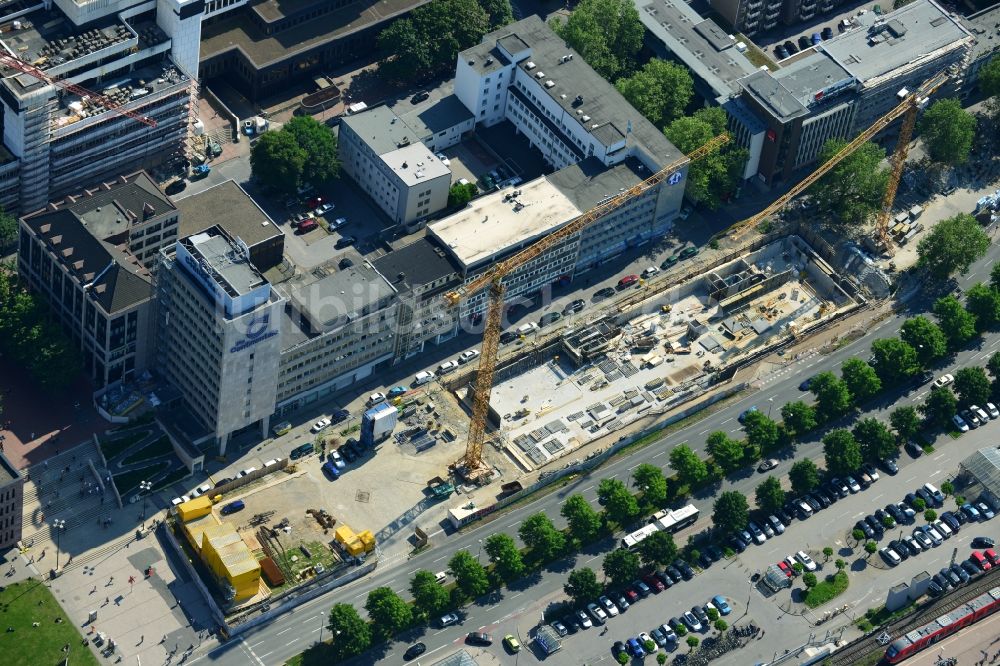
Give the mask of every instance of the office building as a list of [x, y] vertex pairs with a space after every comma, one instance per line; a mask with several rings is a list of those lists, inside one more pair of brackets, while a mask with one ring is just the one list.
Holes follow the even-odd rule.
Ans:
[[820, 13], [830, 13], [845, 2], [843, 0], [709, 0], [709, 4], [735, 31], [751, 37], [760, 32], [773, 29], [780, 24], [793, 25], [812, 20]]
[[23, 507], [23, 487], [26, 480], [0, 451], [0, 552], [6, 552], [10, 549], [17, 546], [22, 537]]
[[55, 317], [82, 353], [86, 375], [99, 387], [121, 380], [128, 380], [147, 368], [152, 360], [151, 329], [153, 324], [151, 278], [160, 250], [175, 243], [178, 233], [178, 211], [145, 173], [140, 171], [52, 203], [47, 208], [20, 218], [18, 271], [31, 290], [43, 296]]
[[379, 106], [355, 115], [344, 117], [340, 125], [338, 147], [343, 169], [396, 224], [410, 224], [446, 207], [451, 180], [451, 171], [392, 110], [384, 106]]
[[961, 19], [962, 24], [973, 36], [975, 41], [972, 47], [966, 77], [964, 91], [967, 95], [977, 89], [979, 81], [979, 73], [982, 67], [1000, 52], [1000, 4], [996, 4], [990, 7], [984, 8]]
[[9, 210], [24, 211], [36, 210], [51, 200], [127, 170], [152, 166], [182, 153], [189, 129], [200, 36], [202, 0], [159, 0], [148, 3], [126, 0], [111, 2], [60, 0], [27, 8], [15, 2], [0, 10], [0, 22], [6, 27], [0, 37], [4, 50], [44, 71], [46, 75], [70, 81], [106, 97], [121, 108], [143, 116], [148, 122], [141, 122], [108, 108], [102, 99], [57, 88], [28, 74], [7, 70], [0, 86], [0, 101], [3, 113], [3, 148], [0, 152], [0, 203]]

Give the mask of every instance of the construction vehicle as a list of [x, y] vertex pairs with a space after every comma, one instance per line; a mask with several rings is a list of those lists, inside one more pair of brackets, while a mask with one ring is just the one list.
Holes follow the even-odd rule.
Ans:
[[205, 164], [201, 164], [194, 167], [193, 170], [192, 179], [199, 179], [207, 176], [211, 171], [211, 167]]
[[734, 238], [773, 215], [881, 131], [903, 116], [903, 124], [891, 162], [890, 178], [876, 223], [875, 239], [883, 251], [890, 251], [890, 241], [888, 232], [892, 208], [919, 110], [925, 107], [929, 98], [950, 78], [947, 72], [941, 72], [928, 79], [912, 93], [904, 89], [899, 92], [902, 101], [894, 108], [871, 125], [826, 162], [757, 214], [733, 225], [729, 231]]
[[489, 292], [480, 358], [474, 388], [471, 420], [467, 446], [464, 458], [453, 465], [454, 470], [470, 482], [483, 483], [488, 480], [491, 471], [482, 464], [482, 451], [486, 436], [487, 419], [499, 344], [504, 303], [505, 286], [502, 281], [509, 274], [551, 248], [664, 181], [686, 165], [707, 155], [729, 141], [728, 133], [712, 139], [689, 154], [668, 164], [648, 178], [589, 210], [574, 220], [510, 257], [494, 264], [491, 268], [458, 289], [444, 294], [446, 305], [456, 307], [460, 302], [487, 287]]
[[453, 484], [438, 476], [436, 476], [428, 481], [427, 485], [432, 494], [435, 499], [441, 499], [449, 497], [456, 490]]

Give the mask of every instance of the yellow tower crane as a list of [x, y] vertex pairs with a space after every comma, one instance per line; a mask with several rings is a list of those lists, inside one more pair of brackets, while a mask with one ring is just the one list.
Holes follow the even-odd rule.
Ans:
[[489, 290], [481, 354], [475, 382], [470, 427], [465, 457], [456, 465], [463, 477], [472, 482], [482, 481], [488, 474], [488, 469], [482, 464], [482, 450], [486, 437], [487, 419], [501, 331], [505, 288], [502, 282], [503, 278], [517, 269], [621, 206], [659, 184], [688, 163], [702, 158], [729, 141], [729, 135], [723, 134], [715, 137], [694, 151], [667, 165], [648, 178], [605, 202], [599, 204], [574, 220], [512, 256], [495, 264], [491, 268], [454, 291], [445, 294], [446, 303], [452, 307], [488, 286]]
[[791, 201], [877, 134], [902, 116], [903, 124], [891, 162], [890, 178], [876, 222], [876, 237], [885, 249], [889, 248], [888, 228], [891, 211], [919, 110], [926, 104], [927, 99], [948, 80], [947, 72], [940, 72], [924, 82], [917, 90], [905, 94], [898, 105], [871, 125], [826, 162], [757, 214], [733, 225], [730, 229], [732, 237], [738, 237], [747, 230], [780, 210]]

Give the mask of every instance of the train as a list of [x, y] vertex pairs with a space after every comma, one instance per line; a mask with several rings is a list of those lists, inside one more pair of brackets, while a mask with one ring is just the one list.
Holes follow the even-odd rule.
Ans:
[[642, 541], [652, 534], [661, 531], [673, 533], [695, 523], [698, 519], [700, 512], [694, 505], [689, 504], [677, 510], [662, 510], [650, 517], [647, 525], [627, 535], [622, 539], [620, 547], [624, 549], [635, 550]]
[[927, 647], [972, 624], [1000, 609], [1000, 586], [997, 586], [931, 621], [908, 632], [891, 643], [885, 653], [885, 662], [891, 664], [900, 663]]

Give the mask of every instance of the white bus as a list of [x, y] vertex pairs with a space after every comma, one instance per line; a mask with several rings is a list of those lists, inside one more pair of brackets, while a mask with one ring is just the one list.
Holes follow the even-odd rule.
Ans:
[[661, 530], [656, 524], [649, 524], [632, 533], [627, 535], [622, 539], [621, 548], [633, 550], [638, 546], [638, 544], [652, 534]]
[[658, 529], [672, 533], [679, 531], [693, 524], [698, 520], [700, 513], [698, 509], [691, 503], [679, 509], [660, 511], [651, 518], [651, 524], [656, 525]]

